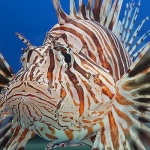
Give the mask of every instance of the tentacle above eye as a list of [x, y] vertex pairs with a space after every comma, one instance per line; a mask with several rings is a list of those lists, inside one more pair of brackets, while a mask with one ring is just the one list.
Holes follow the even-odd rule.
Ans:
[[16, 36], [22, 41], [23, 41], [24, 44], [28, 46], [27, 47], [30, 49], [33, 49], [34, 47], [25, 37], [18, 33], [16, 33]]

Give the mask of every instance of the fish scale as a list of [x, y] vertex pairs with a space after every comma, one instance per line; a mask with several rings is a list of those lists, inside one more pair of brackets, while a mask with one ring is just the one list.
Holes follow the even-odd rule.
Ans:
[[[118, 20], [123, 0], [106, 1], [96, 0], [88, 0], [87, 6], [83, 4], [82, 0], [79, 0], [79, 11], [76, 11], [74, 0], [70, 0], [70, 15], [66, 14], [61, 7], [59, 0], [52, 0], [58, 17], [58, 24], [53, 27], [46, 35], [43, 45], [38, 47], [30, 45], [32, 44], [20, 34], [16, 35], [28, 46], [24, 50], [21, 58], [22, 64], [22, 68], [15, 76], [1, 54], [0, 57], [1, 63], [0, 68], [0, 86], [2, 90], [0, 97], [0, 135], [0, 147], [4, 144], [5, 139], [11, 137], [4, 147], [4, 150], [17, 150], [24, 149], [27, 142], [31, 138], [36, 134], [49, 142], [46, 149], [51, 149], [59, 147], [87, 144], [93, 150], [109, 149], [114, 150], [137, 149], [148, 150], [150, 146], [150, 129], [147, 123], [150, 123], [149, 85], [150, 69], [150, 44], [147, 43], [135, 53], [135, 51], [141, 43], [148, 35], [149, 31], [142, 36], [135, 45], [131, 46], [137, 36], [139, 31], [147, 19], [144, 19], [134, 32], [130, 32], [136, 20], [139, 11], [140, 1], [135, 9], [133, 17], [129, 17], [134, 9], [134, 2], [127, 4], [123, 21]], [[138, 58], [133, 62], [134, 57]]]

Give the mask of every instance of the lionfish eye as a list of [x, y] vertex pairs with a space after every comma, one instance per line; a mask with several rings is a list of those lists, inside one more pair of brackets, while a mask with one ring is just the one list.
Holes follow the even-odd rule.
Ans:
[[72, 63], [71, 62], [71, 55], [67, 53], [64, 53], [63, 55], [65, 58], [65, 62], [68, 64]]

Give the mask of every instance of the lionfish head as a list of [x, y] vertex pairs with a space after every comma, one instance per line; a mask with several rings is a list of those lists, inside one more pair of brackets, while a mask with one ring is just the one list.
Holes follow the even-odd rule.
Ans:
[[54, 38], [51, 35], [51, 41], [48, 43], [44, 43], [44, 45], [39, 47], [32, 46], [29, 42], [20, 35], [18, 35], [27, 46], [27, 48], [23, 50], [23, 53], [21, 59], [22, 64], [22, 68], [9, 83], [6, 90], [5, 95], [6, 107], [14, 116], [14, 120], [16, 120], [21, 126], [25, 127], [32, 126], [35, 121], [42, 120], [43, 122], [48, 119], [43, 115], [48, 114], [45, 116], [49, 116], [48, 120], [54, 124], [56, 124], [53, 121], [57, 110], [60, 106], [59, 101], [60, 103], [65, 93], [61, 94], [62, 90], [59, 90], [63, 87], [62, 85], [62, 81], [61, 77], [67, 69], [71, 68], [74, 60], [73, 53], [70, 45], [68, 45], [62, 37]]

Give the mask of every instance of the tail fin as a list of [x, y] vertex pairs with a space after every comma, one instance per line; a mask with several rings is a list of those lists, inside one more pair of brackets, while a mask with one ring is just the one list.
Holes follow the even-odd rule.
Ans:
[[116, 95], [116, 100], [114, 104], [115, 109], [117, 114], [120, 121], [120, 128], [121, 128], [123, 132], [130, 149], [149, 149], [150, 147], [150, 42], [144, 49], [137, 60], [134, 63], [131, 67], [129, 71], [117, 82], [118, 92], [119, 94]]
[[4, 106], [5, 102], [3, 100], [3, 94], [2, 90], [5, 86], [12, 78], [13, 76], [13, 72], [12, 70], [2, 55], [1, 53], [0, 55], [0, 149], [3, 145], [4, 147], [4, 143], [9, 136], [10, 136], [11, 132], [8, 133], [10, 134], [7, 134], [10, 128], [12, 123], [12, 118], [10, 113], [9, 115], [9, 113], [5, 111]]

